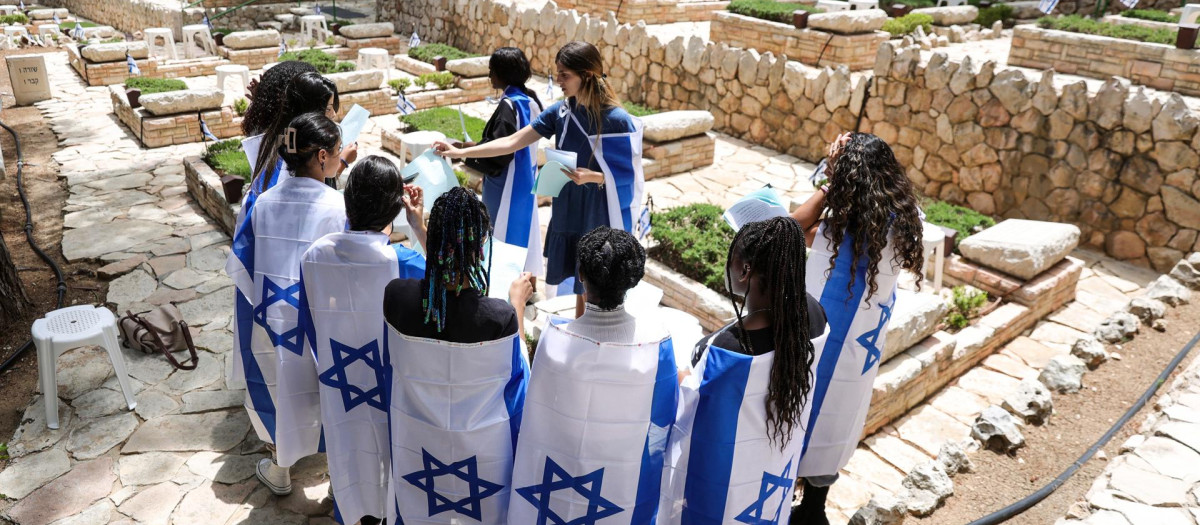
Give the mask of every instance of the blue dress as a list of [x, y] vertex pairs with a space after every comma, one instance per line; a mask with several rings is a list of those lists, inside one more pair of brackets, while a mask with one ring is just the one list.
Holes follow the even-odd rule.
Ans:
[[[544, 249], [547, 261], [545, 282], [554, 286], [577, 275], [577, 244], [583, 235], [600, 226], [621, 227], [627, 231], [631, 229], [630, 221], [621, 221], [625, 224], [612, 224], [608, 191], [599, 184], [590, 183], [585, 185], [566, 184], [559, 195], [553, 199], [551, 220], [548, 226]], [[585, 109], [572, 99], [552, 104], [530, 124], [538, 134], [548, 138], [553, 136], [559, 149], [576, 153], [579, 166], [596, 171], [604, 171], [593, 152], [595, 128]], [[609, 146], [611, 142], [605, 139], [601, 154], [619, 188], [634, 188], [634, 179], [640, 179], [640, 124], [620, 106], [604, 110], [601, 135], [636, 135], [636, 148]], [[622, 192], [620, 208], [627, 209], [638, 201], [633, 192]], [[583, 286], [576, 280], [574, 290], [576, 294], [583, 293]]]

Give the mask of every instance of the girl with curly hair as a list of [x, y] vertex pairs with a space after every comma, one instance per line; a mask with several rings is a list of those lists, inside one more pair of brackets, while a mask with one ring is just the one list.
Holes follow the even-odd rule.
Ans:
[[[806, 289], [817, 297], [830, 323], [826, 340], [816, 348], [810, 406], [798, 475], [805, 478], [804, 499], [793, 517], [803, 523], [828, 523], [824, 513], [825, 498], [840, 469], [847, 463], [860, 440], [893, 306], [900, 270], [919, 272], [923, 265], [922, 216], [914, 188], [887, 143], [874, 135], [856, 132], [840, 135], [829, 148], [827, 175], [829, 184], [792, 215], [809, 233], [813, 250], [807, 262]], [[828, 210], [824, 219], [818, 220], [822, 210]]]

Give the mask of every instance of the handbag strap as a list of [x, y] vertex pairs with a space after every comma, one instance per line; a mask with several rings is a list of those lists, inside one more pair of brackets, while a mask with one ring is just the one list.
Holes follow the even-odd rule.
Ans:
[[198, 365], [198, 356], [187, 326], [186, 322], [182, 320], [178, 321], [178, 325], [181, 330], [190, 355], [189, 364], [181, 364], [173, 355], [156, 330], [145, 320], [139, 315], [127, 310], [127, 317], [131, 319], [146, 332], [150, 334], [159, 352], [164, 355], [171, 365], [177, 369], [184, 370], [194, 370]]

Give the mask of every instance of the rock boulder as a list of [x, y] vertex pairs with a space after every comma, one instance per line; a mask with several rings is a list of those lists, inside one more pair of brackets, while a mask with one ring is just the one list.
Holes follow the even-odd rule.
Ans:
[[960, 25], [972, 23], [978, 16], [978, 7], [967, 5], [962, 6], [936, 7], [916, 9], [912, 12], [925, 14], [931, 16], [934, 20], [935, 25], [943, 26]]
[[341, 27], [339, 30], [340, 35], [346, 38], [353, 39], [361, 39], [392, 36], [395, 32], [393, 23], [388, 22], [382, 22], [378, 23], [357, 24]]
[[1146, 290], [1144, 297], [1159, 300], [1171, 306], [1178, 306], [1184, 304], [1188, 304], [1190, 300], [1191, 291], [1183, 285], [1168, 275], [1161, 275], [1154, 281], [1150, 285]]
[[888, 18], [884, 11], [876, 9], [863, 9], [865, 10], [843, 11], [814, 14], [808, 17], [808, 24], [810, 28], [841, 34], [850, 34], [869, 33], [881, 29]]
[[660, 143], [701, 134], [711, 130], [714, 124], [714, 117], [710, 112], [702, 110], [685, 110], [658, 113], [641, 117], [644, 127], [644, 138], [649, 141]]
[[352, 92], [363, 91], [378, 89], [383, 85], [384, 79], [384, 72], [380, 70], [367, 70], [363, 71], [355, 71], [336, 73], [325, 75], [327, 78], [334, 82], [341, 94]]
[[489, 76], [489, 65], [490, 57], [484, 56], [452, 60], [447, 61], [446, 65], [446, 69], [459, 76], [468, 78]]
[[1121, 343], [1131, 338], [1138, 333], [1139, 327], [1139, 318], [1132, 314], [1127, 312], [1117, 312], [1106, 318], [1095, 331], [1094, 335], [1099, 340], [1106, 343]]
[[126, 60], [126, 53], [136, 59], [145, 59], [148, 55], [148, 48], [144, 42], [117, 42], [119, 43], [95, 44], [88, 45], [79, 50], [82, 57], [93, 63], [116, 62]]
[[201, 111], [220, 108], [224, 100], [224, 91], [214, 88], [192, 89], [145, 95], [140, 97], [140, 103], [150, 114], [158, 116]]
[[1038, 376], [1038, 380], [1048, 388], [1059, 393], [1073, 393], [1079, 391], [1082, 386], [1082, 377], [1086, 369], [1085, 363], [1074, 355], [1064, 354], [1055, 356], [1049, 361]]
[[1083, 361], [1089, 369], [1094, 369], [1104, 362], [1108, 360], [1108, 354], [1103, 343], [1099, 342], [1095, 337], [1089, 336], [1082, 336], [1073, 343], [1070, 353]]
[[273, 47], [279, 46], [280, 38], [279, 32], [274, 30], [255, 30], [251, 31], [236, 31], [225, 36], [223, 40], [223, 45], [231, 49], [253, 49]]
[[1003, 453], [1010, 453], [1025, 445], [1023, 436], [1018, 427], [1018, 423], [1009, 412], [998, 406], [992, 405], [983, 411], [972, 426], [972, 437], [980, 441], [986, 448]]
[[1068, 255], [1078, 245], [1080, 234], [1079, 227], [1070, 224], [1014, 219], [1008, 219], [978, 234], [970, 236], [960, 243], [959, 250], [967, 258], [988, 267], [1028, 280], [1056, 264]]
[[1017, 389], [1004, 398], [1002, 407], [1015, 415], [1019, 416], [1026, 422], [1034, 424], [1042, 424], [1053, 411], [1053, 402], [1050, 393], [1041, 382], [1031, 379], [1025, 379], [1019, 384]]

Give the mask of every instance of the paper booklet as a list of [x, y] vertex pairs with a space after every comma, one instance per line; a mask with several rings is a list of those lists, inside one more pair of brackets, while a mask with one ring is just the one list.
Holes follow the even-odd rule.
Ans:
[[736, 231], [746, 224], [770, 219], [776, 217], [789, 217], [787, 206], [772, 186], [768, 185], [749, 194], [732, 205], [723, 215], [724, 220]]

